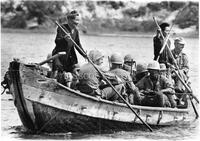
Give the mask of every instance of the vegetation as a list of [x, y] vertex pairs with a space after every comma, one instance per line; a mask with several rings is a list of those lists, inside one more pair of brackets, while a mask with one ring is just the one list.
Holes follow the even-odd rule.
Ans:
[[131, 1], [128, 2], [122, 1], [71, 1], [26, 1], [6, 0], [8, 1], [1, 1], [1, 26], [9, 28], [26, 28], [35, 27], [39, 28], [44, 27], [48, 28], [54, 26], [56, 26], [47, 18], [49, 17], [55, 20], [59, 20], [61, 21], [66, 18], [66, 13], [73, 9], [76, 9], [81, 13], [82, 27], [87, 27], [87, 30], [98, 31], [106, 30], [127, 31], [154, 31], [156, 27], [151, 17], [155, 15], [160, 22], [165, 21], [169, 17], [176, 12], [174, 18], [170, 19], [169, 23], [173, 22], [181, 28], [186, 28], [192, 26], [196, 26], [197, 31], [199, 27], [199, 18], [198, 13], [199, 6], [198, 2], [184, 2], [166, 1], [158, 2], [142, 3], [138, 3]]

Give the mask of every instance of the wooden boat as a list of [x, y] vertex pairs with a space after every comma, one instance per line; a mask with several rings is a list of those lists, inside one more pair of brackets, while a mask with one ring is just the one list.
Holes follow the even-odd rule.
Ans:
[[[64, 86], [62, 87], [53, 79], [47, 78], [45, 74], [46, 72], [43, 67], [37, 67], [33, 65], [24, 64], [16, 61], [10, 62], [9, 73], [10, 81], [9, 83], [12, 94], [14, 98], [14, 103], [18, 111], [18, 113], [23, 124], [26, 128], [32, 131], [43, 132], [89, 132], [115, 130], [132, 130], [143, 127], [142, 123], [132, 112], [124, 103], [118, 103], [94, 97], [88, 95], [74, 90]], [[182, 122], [189, 121], [191, 120], [190, 115], [190, 110], [188, 109], [167, 108], [159, 107], [153, 107], [132, 105], [132, 108], [137, 112], [139, 116], [151, 126], [155, 126], [176, 125]]]

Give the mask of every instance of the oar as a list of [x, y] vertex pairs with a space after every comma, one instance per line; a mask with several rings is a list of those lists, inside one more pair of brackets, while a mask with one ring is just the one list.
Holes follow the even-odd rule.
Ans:
[[[143, 121], [139, 115], [135, 112], [131, 106], [121, 95], [114, 87], [111, 83], [104, 75], [94, 64], [91, 60], [87, 55], [84, 50], [80, 48], [72, 38], [68, 38], [74, 43], [76, 49], [77, 49], [81, 50], [84, 55], [85, 53], [85, 56], [89, 63], [90, 62], [91, 64], [103, 78], [117, 94], [125, 103], [129, 108], [135, 115], [136, 117], [140, 119], [140, 120], [151, 132], [153, 131], [151, 127], [144, 121]], [[56, 22], [57, 26], [66, 34], [69, 34], [58, 24], [60, 23]]]
[[53, 60], [61, 56], [67, 54], [64, 52], [58, 52], [60, 53], [56, 54], [53, 56], [37, 64], [41, 66], [42, 65], [43, 65], [51, 60]]
[[111, 69], [110, 58], [108, 55], [108, 59], [109, 69]]

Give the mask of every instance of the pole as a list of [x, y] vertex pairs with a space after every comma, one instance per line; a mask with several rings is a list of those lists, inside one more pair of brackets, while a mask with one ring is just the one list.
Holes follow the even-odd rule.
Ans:
[[[87, 57], [88, 62], [92, 63], [91, 64], [103, 78], [111, 87], [117, 94], [125, 103], [128, 107], [135, 115], [138, 119], [139, 118], [142, 123], [152, 132], [153, 130], [145, 121], [141, 119], [141, 118], [133, 109], [130, 105], [119, 93], [114, 87], [111, 83], [104, 75], [94, 64], [91, 60], [87, 55], [84, 50], [79, 47], [71, 37], [69, 38], [74, 44], [76, 49], [77, 49], [81, 50], [84, 55], [85, 53], [86, 59]], [[66, 34], [68, 34], [59, 24], [57, 21], [55, 22], [59, 28], [61, 28], [62, 31]]]
[[108, 59], [109, 69], [111, 69], [110, 58], [108, 55]]
[[38, 65], [42, 65], [50, 61], [51, 60], [52, 60], [61, 56], [65, 54], [66, 53], [60, 52], [57, 54], [56, 54], [53, 56], [39, 63], [38, 64]]

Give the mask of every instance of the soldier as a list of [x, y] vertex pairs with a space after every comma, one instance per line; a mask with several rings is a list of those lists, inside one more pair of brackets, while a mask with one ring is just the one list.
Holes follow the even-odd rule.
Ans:
[[[179, 67], [180, 73], [181, 76], [186, 83], [187, 83], [187, 82], [189, 78], [188, 76], [189, 68], [188, 58], [186, 54], [182, 52], [183, 49], [185, 45], [185, 40], [182, 38], [177, 38], [174, 40], [174, 44], [175, 48], [172, 51], [172, 53], [174, 57], [178, 67]], [[172, 73], [173, 79], [174, 77], [175, 85], [175, 91], [180, 93], [181, 91], [181, 93], [185, 92], [185, 88], [181, 82], [176, 75]]]
[[112, 54], [111, 56], [111, 60], [112, 66], [110, 72], [114, 73], [115, 74], [120, 78], [121, 78], [121, 79], [124, 84], [126, 88], [126, 91], [128, 95], [124, 95], [124, 97], [128, 96], [128, 97], [130, 104], [133, 104], [140, 105], [140, 95], [138, 90], [135, 86], [132, 81], [132, 79], [130, 75], [130, 72], [126, 71], [122, 69], [123, 61], [122, 57], [118, 54]]
[[134, 58], [131, 54], [127, 54], [124, 58], [124, 60], [123, 69], [129, 72], [130, 72], [131, 77], [134, 83], [136, 80], [136, 62]]
[[160, 74], [168, 79], [172, 84], [174, 87], [174, 81], [171, 76], [171, 73], [170, 70], [171, 72], [170, 68], [167, 69], [165, 64], [163, 63], [161, 63], [160, 66]]
[[136, 67], [136, 81], [134, 82], [135, 84], [145, 76], [149, 75], [148, 74], [147, 65], [146, 63], [138, 63]]
[[[159, 63], [156, 61], [152, 61], [154, 62], [149, 63], [147, 68], [149, 72], [149, 75], [141, 79], [136, 85], [139, 89], [144, 95], [144, 97], [141, 102], [142, 105], [146, 106], [165, 107], [173, 107], [173, 109], [176, 105], [176, 103], [174, 99], [173, 98], [174, 93], [173, 86], [167, 79], [159, 74], [160, 68]], [[168, 99], [169, 97], [169, 101]]]
[[[109, 86], [104, 88], [105, 89], [100, 89], [100, 85], [103, 78], [102, 77], [100, 73], [89, 63], [87, 63], [80, 68], [79, 79], [78, 89], [82, 92], [93, 96], [101, 97], [101, 98], [109, 100], [114, 101], [118, 99], [118, 96], [114, 90]], [[101, 69], [100, 67], [103, 62], [103, 59], [104, 57], [100, 51], [96, 50], [92, 50], [89, 54], [89, 57], [91, 60], [100, 71]], [[123, 86], [122, 84], [120, 85], [116, 85], [114, 86], [119, 93], [123, 93]]]

